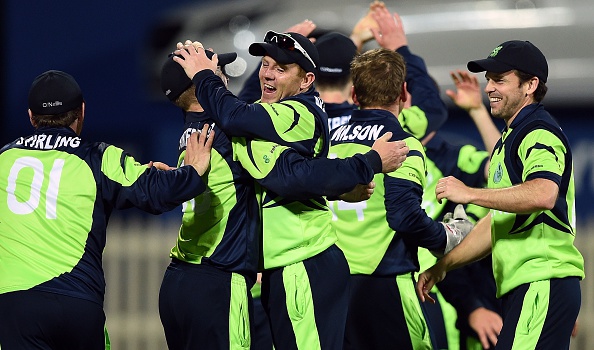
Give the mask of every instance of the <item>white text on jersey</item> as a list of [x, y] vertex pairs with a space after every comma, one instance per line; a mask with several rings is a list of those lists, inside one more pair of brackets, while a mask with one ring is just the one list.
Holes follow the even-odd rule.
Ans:
[[187, 128], [184, 132], [180, 138], [179, 143], [179, 148], [180, 150], [185, 148], [187, 144], [187, 141], [191, 134], [198, 131], [196, 128]]
[[39, 134], [37, 135], [33, 135], [27, 138], [22, 137], [16, 141], [16, 145], [23, 145], [27, 147], [39, 149], [53, 149], [61, 147], [70, 147], [74, 148], [79, 147], [81, 141], [80, 137], [67, 136], [57, 135], [53, 135]]
[[364, 125], [366, 126], [358, 125], [354, 126], [351, 124], [347, 125], [344, 125], [338, 128], [332, 136], [331, 141], [335, 141], [362, 140], [375, 140], [379, 138], [384, 127], [384, 125]]

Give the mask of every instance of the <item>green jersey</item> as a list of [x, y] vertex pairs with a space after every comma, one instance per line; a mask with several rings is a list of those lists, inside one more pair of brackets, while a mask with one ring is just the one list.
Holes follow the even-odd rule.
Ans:
[[331, 207], [334, 214], [333, 222], [338, 236], [338, 245], [344, 252], [350, 267], [351, 274], [361, 274], [387, 276], [392, 276], [418, 270], [417, 247], [422, 246], [434, 251], [443, 251], [446, 239], [443, 226], [430, 218], [421, 208], [421, 200], [426, 181], [426, 172], [425, 153], [420, 141], [404, 131], [393, 113], [381, 110], [360, 110], [353, 112], [350, 123], [333, 130], [331, 137], [330, 156], [344, 158], [368, 150], [376, 139], [389, 130], [393, 134], [392, 139], [404, 140], [410, 150], [406, 160], [400, 168], [388, 174], [376, 174], [374, 178], [376, 185], [374, 192], [370, 199], [356, 203], [333, 201]]
[[565, 135], [556, 122], [541, 104], [534, 104], [524, 108], [505, 131], [494, 149], [489, 169], [488, 188], [507, 188], [532, 179], [542, 178], [554, 181], [559, 187], [559, 194], [554, 208], [550, 210], [543, 210], [528, 214], [517, 214], [491, 209], [492, 221], [492, 244], [493, 270], [497, 285], [497, 295], [502, 296], [519, 285], [536, 281], [573, 276], [584, 278], [584, 262], [582, 256], [574, 245], [575, 231], [575, 199], [572, 155], [569, 143]]
[[39, 128], [34, 135], [20, 138], [0, 150], [0, 293], [32, 289], [66, 295], [92, 301], [102, 305], [105, 287], [101, 258], [106, 241], [106, 227], [112, 210], [134, 207], [156, 214], [171, 210], [204, 190], [204, 184], [195, 170], [189, 166], [170, 171], [163, 171], [140, 164], [121, 149], [104, 143], [84, 142], [71, 128]]
[[[265, 148], [269, 147], [269, 142], [292, 148], [305, 157], [327, 157], [328, 147], [328, 124], [324, 104], [316, 90], [312, 87], [307, 91], [281, 100], [275, 103], [260, 103], [248, 104], [240, 100], [224, 87], [223, 81], [210, 71], [205, 70], [197, 73], [193, 78], [196, 89], [196, 96], [207, 113], [227, 135], [238, 138], [239, 149], [252, 140], [263, 141]], [[304, 200], [288, 199], [284, 193], [271, 191], [262, 187], [262, 220], [261, 257], [263, 262], [261, 268], [267, 269], [290, 265], [316, 255], [333, 245], [336, 240], [336, 235], [329, 221], [331, 216], [325, 199], [322, 195]], [[242, 160], [238, 149], [234, 149], [235, 155], [245, 168], [248, 164], [260, 160], [246, 159]], [[251, 173], [257, 180], [268, 175], [266, 169], [261, 175]], [[249, 158], [251, 150], [247, 149], [243, 152]]]
[[255, 280], [259, 255], [258, 246], [260, 223], [259, 201], [256, 195], [254, 181], [234, 158], [232, 140], [203, 112], [186, 112], [184, 130], [180, 139], [179, 148], [178, 166], [182, 166], [186, 150], [187, 138], [194, 132], [201, 130], [204, 124], [208, 123], [215, 132], [211, 155], [211, 167], [202, 177], [208, 189], [183, 205], [183, 217], [176, 243], [169, 256], [193, 264], [206, 264], [228, 272], [240, 273], [251, 281]]

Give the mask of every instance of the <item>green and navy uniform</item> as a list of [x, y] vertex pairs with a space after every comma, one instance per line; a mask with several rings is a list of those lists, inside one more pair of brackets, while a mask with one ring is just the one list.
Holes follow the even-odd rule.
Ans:
[[183, 165], [187, 141], [192, 132], [200, 132], [204, 124], [210, 124], [214, 132], [210, 170], [203, 176], [207, 190], [183, 204], [182, 221], [175, 246], [171, 250], [171, 262], [164, 276], [159, 297], [159, 309], [169, 349], [204, 348], [233, 349], [250, 347], [251, 321], [251, 296], [249, 292], [256, 279], [258, 259], [258, 238], [260, 226], [260, 210], [253, 179], [234, 158], [232, 140], [203, 112], [186, 112], [184, 130], [179, 142], [178, 166]]
[[351, 291], [345, 339], [345, 349], [380, 348], [386, 344], [402, 344], [401, 348], [431, 349], [430, 335], [415, 289], [413, 273], [418, 270], [417, 247], [422, 246], [432, 251], [442, 252], [446, 244], [446, 235], [442, 225], [428, 217], [421, 207], [421, 201], [426, 179], [425, 153], [420, 141], [404, 131], [393, 114], [383, 110], [358, 110], [353, 112], [350, 122], [334, 130], [331, 136], [330, 157], [344, 158], [368, 150], [377, 138], [386, 132], [393, 132], [392, 140], [404, 140], [410, 149], [407, 159], [399, 169], [388, 174], [377, 174], [374, 179], [376, 185], [374, 194], [369, 200], [357, 203], [333, 202], [332, 206], [339, 247], [345, 252], [351, 273]]
[[[102, 254], [106, 241], [106, 226], [113, 210], [134, 207], [155, 214], [171, 210], [205, 190], [205, 186], [197, 172], [189, 165], [169, 172], [143, 166], [121, 149], [105, 143], [83, 141], [71, 128], [39, 128], [33, 135], [19, 138], [0, 150], [0, 218], [0, 315], [0, 346], [7, 348], [31, 348], [31, 340], [42, 347], [104, 349], [104, 321], [103, 304], [105, 289], [105, 281], [102, 266]], [[39, 302], [42, 298], [47, 308], [39, 308]], [[54, 310], [64, 306], [64, 314]], [[21, 302], [28, 299], [30, 303]]]
[[535, 103], [523, 108], [504, 132], [494, 149], [489, 169], [488, 188], [507, 188], [537, 178], [551, 180], [559, 186], [559, 194], [554, 207], [550, 210], [542, 210], [529, 214], [518, 214], [491, 209], [491, 224], [493, 269], [497, 287], [497, 296], [503, 298], [504, 312], [503, 327], [499, 336], [497, 348], [509, 349], [518, 347], [556, 349], [568, 348], [571, 332], [579, 311], [581, 300], [579, 280], [584, 278], [584, 262], [582, 256], [574, 245], [575, 231], [575, 199], [572, 155], [569, 142], [558, 124], [540, 103]]
[[[435, 198], [435, 186], [439, 178], [449, 175], [455, 176], [471, 186], [484, 187], [484, 167], [488, 156], [487, 152], [478, 150], [471, 145], [455, 146], [446, 143], [437, 133], [428, 143], [425, 148], [427, 159], [427, 185], [424, 189], [422, 206], [430, 217], [439, 221], [447, 211], [452, 213], [456, 204], [443, 199], [441, 205]], [[447, 109], [441, 97], [436, 83], [429, 74], [424, 60], [411, 52], [408, 46], [403, 46], [396, 50], [405, 59], [407, 71], [406, 75], [407, 89], [411, 95], [411, 101], [412, 107], [402, 110], [399, 116], [406, 132], [409, 126], [414, 130], [412, 134], [421, 140], [428, 134], [439, 129], [447, 119]], [[433, 304], [423, 303], [422, 307], [426, 314], [432, 335], [433, 346], [437, 349], [451, 348], [456, 346], [459, 337], [455, 324], [456, 313], [453, 307], [444, 300], [440, 290], [447, 287], [447, 281], [435, 287], [433, 291], [439, 303]], [[419, 251], [419, 260], [422, 271], [434, 264], [436, 260], [434, 255], [422, 247]], [[470, 218], [476, 219], [486, 214], [487, 210], [474, 205], [467, 205], [466, 210]], [[412, 120], [422, 125], [406, 125]], [[451, 280], [465, 277], [459, 276], [447, 278]], [[453, 289], [451, 294], [460, 294], [457, 290]], [[463, 272], [456, 271], [452, 275], [459, 275]], [[464, 293], [464, 298], [469, 295]]]
[[[340, 325], [338, 317], [333, 324], [327, 320], [338, 312], [334, 306], [334, 297], [325, 291], [333, 289], [336, 284], [340, 285], [332, 274], [336, 270], [327, 268], [335, 263], [336, 257], [343, 257], [341, 251], [332, 246], [321, 253], [300, 263], [291, 264], [287, 267], [268, 269], [263, 273], [262, 300], [268, 300], [268, 313], [279, 314], [273, 310], [283, 310], [279, 317], [272, 320], [277, 344], [282, 348], [296, 346], [300, 348], [337, 346], [336, 339], [327, 339], [322, 335], [331, 333], [326, 327], [341, 327], [339, 331], [341, 335], [345, 324]], [[381, 172], [381, 159], [374, 151], [364, 154], [359, 154], [344, 160], [321, 158], [312, 159], [304, 157], [291, 148], [270, 142], [251, 140], [244, 145], [244, 140], [235, 144], [243, 146], [234, 148], [242, 164], [266, 191], [267, 194], [282, 193], [283, 197], [276, 197], [280, 203], [289, 203], [289, 211], [296, 207], [297, 202], [308, 204], [310, 198], [321, 195], [334, 196], [347, 192], [358, 183], [368, 183], [373, 177], [374, 172]], [[287, 230], [294, 235], [305, 236], [299, 232], [315, 232], [317, 223], [323, 223], [331, 218], [320, 217], [304, 218], [302, 223], [297, 223], [288, 215], [281, 211], [279, 215], [288, 216], [288, 221], [279, 221], [280, 225], [292, 222], [301, 230]], [[303, 303], [310, 303], [312, 296], [315, 306], [315, 316], [309, 312], [303, 313]], [[295, 319], [295, 336], [286, 334], [286, 329], [294, 327], [285, 316]], [[327, 176], [330, 172], [343, 175], [335, 179]], [[276, 257], [281, 258], [285, 252], [277, 251]], [[264, 212], [264, 220], [268, 214], [270, 219], [276, 217]], [[331, 305], [329, 312], [325, 312], [325, 305]], [[345, 260], [344, 268], [348, 272]], [[285, 297], [292, 299], [285, 301]], [[327, 299], [332, 298], [333, 302]]]
[[[502, 315], [501, 302], [495, 295], [496, 288], [490, 256], [456, 270], [449, 271], [444, 280], [437, 284], [438, 289], [437, 294], [442, 310], [445, 329], [447, 333], [447, 344], [438, 344], [439, 348], [458, 348], [462, 350], [483, 349], [478, 337], [468, 322], [468, 315], [480, 306]], [[427, 183], [423, 197], [423, 207], [429, 216], [436, 220], [441, 220], [446, 212], [453, 212], [456, 203], [444, 199], [439, 204], [435, 196], [435, 187], [439, 179], [448, 176], [453, 176], [459, 179], [468, 186], [477, 188], [486, 186], [485, 172], [484, 172], [489, 155], [487, 151], [481, 150], [472, 145], [455, 145], [444, 140], [438, 133], [425, 145], [425, 149], [427, 157]], [[470, 221], [475, 222], [489, 213], [488, 209], [474, 205], [468, 204], [465, 209]], [[422, 271], [436, 263], [436, 258], [426, 250], [419, 251], [419, 259]], [[448, 307], [452, 308], [453, 314], [448, 314]], [[435, 331], [440, 327], [431, 327]], [[436, 339], [443, 339], [437, 335]]]
[[[227, 134], [244, 138], [236, 140], [245, 151], [242, 163], [249, 170], [262, 185], [262, 209], [261, 266], [263, 270], [262, 291], [262, 301], [270, 319], [275, 347], [285, 349], [341, 349], [346, 316], [348, 285], [348, 266], [343, 254], [336, 246], [336, 234], [330, 222], [332, 217], [324, 195], [332, 195], [312, 179], [305, 179], [312, 187], [306, 190], [319, 195], [296, 197], [296, 189], [288, 186], [283, 178], [271, 176], [270, 172], [276, 167], [291, 164], [275, 162], [272, 155], [284, 146], [307, 158], [325, 158], [328, 153], [328, 125], [323, 103], [315, 89], [284, 99], [276, 103], [246, 103], [231, 94], [211, 71], [202, 71], [193, 76], [197, 98], [205, 110]], [[281, 185], [271, 190], [273, 183]], [[265, 152], [260, 156], [253, 156], [259, 152]], [[368, 172], [373, 172], [368, 165]]]

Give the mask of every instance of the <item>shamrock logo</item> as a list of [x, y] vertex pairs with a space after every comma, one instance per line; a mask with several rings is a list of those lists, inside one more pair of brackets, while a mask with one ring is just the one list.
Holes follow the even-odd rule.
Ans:
[[494, 49], [493, 50], [490, 54], [489, 57], [495, 57], [499, 52], [502, 48], [502, 46], [499, 46]]

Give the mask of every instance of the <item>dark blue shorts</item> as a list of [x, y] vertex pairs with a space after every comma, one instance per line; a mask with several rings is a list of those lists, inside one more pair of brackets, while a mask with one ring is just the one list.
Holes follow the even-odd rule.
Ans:
[[344, 254], [337, 246], [333, 245], [318, 255], [297, 263], [281, 268], [263, 272], [261, 299], [270, 320], [274, 345], [277, 350], [304, 349], [342, 350], [348, 303], [349, 268]]
[[496, 349], [511, 349], [514, 343], [519, 344], [527, 348], [546, 350], [547, 349], [554, 350], [569, 349], [571, 333], [578, 315], [581, 304], [580, 284], [578, 277], [568, 277], [534, 282], [520, 286], [503, 296], [503, 327], [497, 341]]
[[102, 306], [87, 300], [53, 293], [31, 290], [26, 290], [0, 294], [0, 345], [3, 350], [30, 349], [58, 349], [105, 350], [105, 316]]
[[246, 278], [239, 274], [223, 271], [212, 266], [186, 263], [173, 258], [165, 273], [159, 293], [159, 312], [169, 350], [186, 349], [226, 349], [249, 348], [253, 329], [253, 307], [250, 290], [251, 286], [247, 286]]
[[411, 272], [402, 275], [386, 277], [382, 276], [356, 275], [351, 275], [351, 292], [349, 305], [344, 348], [349, 350], [370, 349], [382, 349], [425, 350], [433, 348], [428, 324], [415, 290], [415, 281]]
[[267, 314], [266, 314], [263, 306], [260, 297], [256, 297], [258, 298], [253, 298], [254, 312], [254, 332], [251, 337], [252, 341], [251, 350], [273, 350], [272, 336], [270, 329], [270, 325]]

